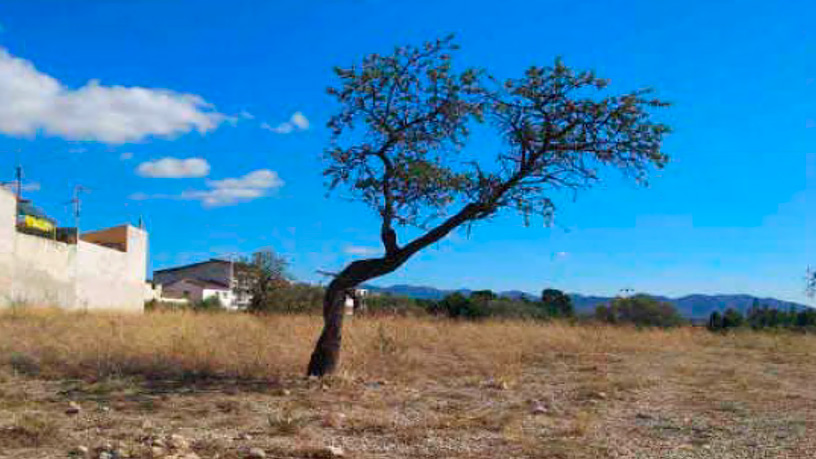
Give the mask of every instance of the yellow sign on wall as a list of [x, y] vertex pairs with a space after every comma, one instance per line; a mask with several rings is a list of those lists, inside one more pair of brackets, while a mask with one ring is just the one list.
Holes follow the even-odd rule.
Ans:
[[55, 230], [54, 225], [48, 220], [29, 215], [26, 215], [24, 219], [24, 226], [30, 228], [39, 230], [45, 232], [51, 232]]

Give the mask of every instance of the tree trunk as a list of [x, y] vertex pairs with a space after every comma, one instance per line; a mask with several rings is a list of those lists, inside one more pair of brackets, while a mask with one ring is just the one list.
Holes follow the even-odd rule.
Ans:
[[401, 266], [413, 255], [424, 248], [442, 239], [458, 226], [484, 211], [483, 206], [468, 204], [460, 211], [435, 228], [401, 248], [396, 246], [395, 237], [392, 233], [386, 243], [387, 253], [383, 258], [365, 259], [352, 262], [337, 275], [328, 286], [325, 294], [323, 307], [324, 327], [312, 354], [307, 371], [308, 376], [320, 377], [334, 372], [338, 363], [341, 345], [345, 292], [365, 282], [392, 272]]
[[339, 360], [342, 336], [342, 327], [345, 305], [345, 289], [335, 280], [329, 284], [325, 293], [323, 309], [324, 321], [324, 327], [311, 356], [307, 373], [308, 375], [321, 377], [327, 374], [333, 373]]

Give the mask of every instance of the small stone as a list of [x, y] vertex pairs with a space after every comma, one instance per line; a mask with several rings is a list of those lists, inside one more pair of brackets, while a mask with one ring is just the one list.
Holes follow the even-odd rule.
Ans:
[[346, 420], [347, 416], [342, 413], [328, 413], [323, 419], [323, 426], [325, 427], [340, 428]]
[[157, 446], [153, 446], [151, 449], [151, 454], [152, 458], [156, 459], [165, 457], [166, 453], [165, 449], [161, 447]]
[[82, 409], [81, 406], [77, 403], [73, 401], [69, 402], [68, 406], [65, 411], [66, 414], [71, 415], [76, 415], [80, 413]]
[[548, 411], [547, 407], [543, 404], [539, 402], [534, 402], [531, 408], [531, 414], [535, 415], [539, 415], [546, 414]]
[[282, 396], [287, 396], [291, 395], [291, 391], [287, 389], [281, 389], [280, 394]]
[[341, 447], [337, 446], [329, 446], [324, 449], [325, 457], [332, 458], [344, 457], [345, 455], [344, 451]]
[[597, 398], [601, 399], [605, 399], [607, 398], [607, 394], [604, 392], [597, 392], [596, 395]]
[[114, 459], [114, 457], [112, 453], [107, 451], [103, 451], [99, 453], [98, 458], [99, 459]]
[[168, 444], [172, 449], [181, 451], [188, 450], [190, 447], [188, 440], [182, 436], [177, 434], [171, 434], [168, 439]]
[[75, 448], [73, 452], [77, 455], [81, 457], [88, 457], [89, 455], [89, 449], [87, 446], [81, 445]]
[[266, 453], [263, 449], [255, 447], [256, 448], [250, 448], [247, 454], [247, 458], [250, 459], [265, 459], [266, 457]]

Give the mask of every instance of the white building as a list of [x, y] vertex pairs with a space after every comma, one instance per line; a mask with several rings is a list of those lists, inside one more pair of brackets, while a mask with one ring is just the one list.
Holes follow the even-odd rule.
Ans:
[[26, 234], [18, 230], [18, 205], [16, 196], [8, 190], [0, 188], [0, 306], [18, 303], [81, 309], [110, 309], [139, 312], [143, 311], [144, 305], [148, 236], [144, 230], [127, 225], [82, 234], [77, 237], [74, 230], [73, 236], [62, 241], [40, 235]]
[[231, 289], [226, 285], [211, 281], [203, 281], [195, 279], [184, 278], [162, 286], [162, 299], [182, 299], [189, 303], [199, 303], [214, 297], [218, 299], [223, 306], [229, 308], [234, 308], [234, 299]]
[[346, 294], [344, 303], [346, 315], [353, 315], [365, 310], [366, 303], [366, 299], [369, 295], [369, 290], [355, 287], [353, 295], [348, 293]]
[[206, 261], [178, 267], [154, 271], [153, 282], [161, 286], [163, 297], [177, 299], [185, 298], [192, 302], [200, 302], [216, 295], [224, 307], [228, 309], [241, 309], [246, 307], [251, 299], [249, 295], [245, 293], [248, 289], [242, 288], [240, 275], [236, 277], [236, 271], [240, 273], [241, 264], [226, 260], [213, 259]]

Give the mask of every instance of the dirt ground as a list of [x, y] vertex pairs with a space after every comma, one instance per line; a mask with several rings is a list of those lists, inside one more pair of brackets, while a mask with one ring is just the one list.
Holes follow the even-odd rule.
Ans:
[[[816, 458], [816, 391], [813, 384], [814, 364], [803, 366], [774, 355], [725, 352], [695, 355], [667, 351], [653, 354], [556, 355], [545, 365], [527, 369], [511, 380], [464, 378], [458, 381], [403, 383], [337, 377], [324, 382], [297, 378], [273, 381], [164, 381], [140, 382], [130, 379], [112, 379], [93, 382], [70, 380], [47, 381], [25, 376], [6, 375], [0, 385], [0, 456], [20, 459], [81, 457], [80, 446], [88, 447], [87, 457], [100, 457], [101, 451], [111, 451], [111, 457], [149, 458], [163, 455], [153, 448], [154, 441], [175, 433], [191, 444], [189, 450], [202, 458], [247, 458], [251, 448], [262, 448], [269, 458], [329, 457], [333, 454], [363, 458], [441, 457], [460, 458], [509, 457], [550, 458]], [[69, 415], [70, 402], [77, 402], [81, 411]]]
[[[548, 338], [549, 348], [519, 351], [516, 361], [524, 364], [492, 372], [474, 367], [472, 356], [449, 346], [445, 360], [439, 344], [477, 335], [480, 325], [455, 330], [425, 351], [435, 353], [438, 371], [427, 365], [400, 372], [398, 366], [384, 366], [381, 372], [354, 364], [362, 357], [353, 350], [363, 342], [350, 343], [350, 363], [340, 375], [320, 381], [300, 378], [301, 369], [262, 379], [191, 376], [181, 379], [146, 379], [135, 376], [69, 379], [37, 374], [41, 369], [21, 358], [4, 367], [0, 381], [0, 457], [20, 459], [81, 457], [98, 458], [319, 458], [324, 457], [383, 458], [816, 458], [816, 365], [813, 336], [745, 333], [738, 336], [713, 336], [704, 331], [658, 332], [581, 330], [577, 327], [531, 329], [530, 333], [562, 335]], [[372, 327], [381, 345], [377, 353], [412, 354], [427, 346], [397, 333], [403, 321]], [[492, 342], [498, 353], [510, 352], [516, 343], [498, 338]], [[414, 362], [417, 356], [404, 360], [390, 355], [391, 362]], [[382, 339], [393, 330], [394, 340]]]

